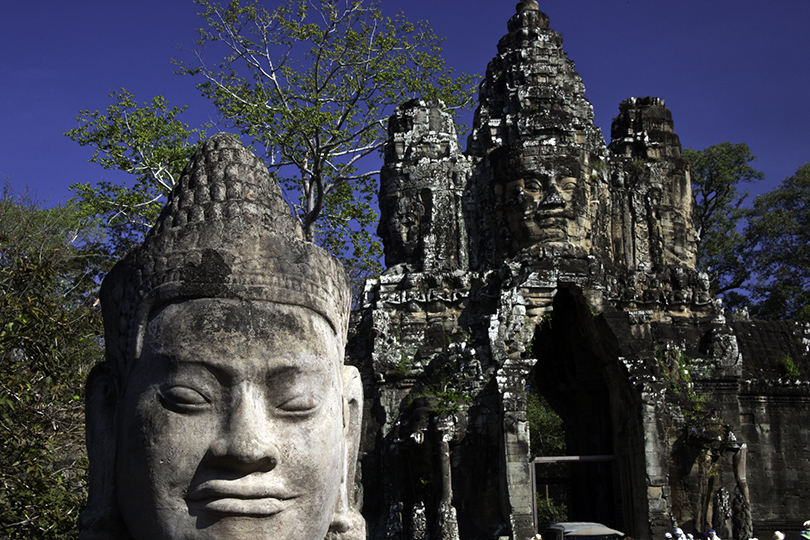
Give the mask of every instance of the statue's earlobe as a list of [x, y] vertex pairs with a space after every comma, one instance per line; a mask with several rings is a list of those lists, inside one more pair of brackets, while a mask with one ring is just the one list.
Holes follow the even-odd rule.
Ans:
[[355, 483], [356, 469], [361, 433], [363, 409], [363, 386], [358, 370], [352, 366], [343, 366], [343, 373], [345, 458], [344, 471], [338, 505], [327, 535], [326, 540], [366, 540], [366, 523], [360, 512], [359, 506], [360, 502], [356, 500], [355, 491]]
[[87, 506], [79, 518], [80, 540], [106, 540], [126, 537], [121, 535], [122, 523], [115, 496], [115, 457], [116, 451], [115, 414], [117, 399], [116, 384], [106, 361], [95, 366], [89, 374], [86, 386], [85, 405], [86, 440], [89, 461], [89, 494]]

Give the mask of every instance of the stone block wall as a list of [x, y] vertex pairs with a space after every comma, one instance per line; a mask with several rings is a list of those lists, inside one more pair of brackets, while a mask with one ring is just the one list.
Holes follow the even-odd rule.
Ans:
[[422, 101], [414, 100], [399, 107], [389, 123], [389, 141], [385, 148], [386, 162], [382, 170], [379, 202], [383, 218], [377, 232], [384, 241], [386, 266], [409, 265], [415, 270], [429, 272], [451, 271], [467, 267], [466, 233], [462, 228], [462, 197], [471, 168], [470, 161], [459, 151], [454, 123], [440, 101], [427, 105]]
[[526, 411], [529, 392], [540, 392], [564, 421], [568, 455], [610, 459], [597, 466], [572, 468], [569, 519], [602, 522], [638, 539], [660, 538], [677, 525], [694, 532], [714, 527], [725, 540], [769, 536], [772, 527], [787, 531], [804, 520], [801, 503], [810, 480], [810, 459], [804, 415], [810, 399], [810, 382], [785, 381], [788, 364], [798, 369], [802, 379], [810, 378], [810, 329], [807, 325], [726, 319], [721, 303], [710, 296], [708, 277], [695, 268], [696, 237], [691, 222], [689, 163], [683, 160], [671, 113], [660, 98], [631, 98], [621, 103], [608, 146], [595, 126], [582, 81], [545, 16], [533, 1], [521, 1], [482, 83], [467, 154], [460, 153], [452, 121], [440, 102], [412, 101], [401, 106], [391, 118], [380, 192], [380, 233], [385, 243], [387, 272], [367, 283], [361, 308], [356, 312], [347, 358], [361, 369], [366, 385], [367, 410], [361, 464], [364, 509], [371, 539], [525, 539], [533, 536], [530, 441]]

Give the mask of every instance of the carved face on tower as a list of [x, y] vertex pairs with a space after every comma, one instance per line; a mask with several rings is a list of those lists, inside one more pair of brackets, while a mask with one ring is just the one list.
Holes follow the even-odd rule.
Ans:
[[526, 150], [513, 149], [494, 153], [496, 181], [496, 190], [499, 194], [502, 222], [507, 230], [512, 254], [532, 246], [562, 247], [567, 246], [587, 248], [589, 239], [588, 223], [589, 201], [586, 169], [578, 158], [569, 156], [528, 156]]
[[[401, 189], [396, 189], [389, 193], [381, 193], [379, 202], [381, 219], [376, 233], [384, 240], [386, 266], [390, 267], [403, 262], [413, 263], [419, 260], [423, 255], [421, 251], [422, 238], [426, 228], [423, 222], [427, 210], [425, 202], [429, 206], [432, 201], [430, 190], [425, 188], [419, 192], [405, 192]], [[392, 183], [397, 183], [398, 178]]]

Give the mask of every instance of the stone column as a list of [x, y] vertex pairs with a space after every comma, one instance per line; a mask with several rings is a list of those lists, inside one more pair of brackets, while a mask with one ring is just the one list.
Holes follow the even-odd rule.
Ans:
[[439, 540], [459, 540], [459, 536], [456, 510], [452, 504], [453, 497], [450, 454], [450, 441], [454, 438], [455, 428], [455, 420], [452, 414], [445, 414], [436, 418], [439, 438], [439, 452], [442, 487], [442, 497], [439, 509]]
[[529, 457], [529, 430], [526, 414], [526, 399], [525, 380], [532, 365], [518, 360], [508, 359], [497, 375], [497, 379], [503, 400], [503, 426], [505, 470], [509, 504], [511, 508], [510, 517], [513, 540], [530, 538], [535, 535], [532, 507], [532, 499], [536, 495], [532, 492]]

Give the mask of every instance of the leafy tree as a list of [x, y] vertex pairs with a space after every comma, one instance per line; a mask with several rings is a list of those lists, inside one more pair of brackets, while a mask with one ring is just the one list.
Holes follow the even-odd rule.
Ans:
[[568, 521], [568, 510], [567, 505], [563, 502], [558, 502], [553, 498], [544, 496], [543, 494], [538, 492], [536, 495], [537, 505], [537, 523], [538, 531], [544, 531], [550, 525], [555, 523]]
[[745, 235], [754, 246], [753, 261], [757, 276], [752, 288], [756, 302], [753, 307], [752, 314], [765, 319], [796, 319], [810, 323], [810, 164], [805, 164], [797, 170], [796, 174], [786, 179], [772, 191], [755, 197]]
[[198, 0], [208, 27], [200, 30], [199, 46], [224, 50], [224, 59], [210, 66], [199, 52], [196, 67], [180, 66], [182, 73], [202, 76], [205, 80], [197, 86], [215, 105], [228, 125], [235, 127], [265, 148], [267, 164], [278, 178], [309, 240], [315, 240], [343, 259], [349, 267], [378, 272], [382, 246], [371, 236], [377, 217], [371, 203], [376, 187], [379, 160], [367, 160], [381, 149], [386, 139], [386, 121], [397, 105], [416, 96], [443, 100], [451, 109], [470, 105], [475, 80], [467, 74], [454, 78], [441, 56], [441, 42], [424, 22], [410, 23], [404, 16], [384, 17], [377, 3], [365, 4], [360, 0], [294, 0], [268, 11], [256, 0], [244, 2], [233, 0], [225, 7], [208, 0]]
[[104, 257], [71, 206], [42, 209], [25, 197], [13, 197], [7, 187], [0, 201], [0, 529], [4, 538], [62, 538], [75, 536], [75, 521], [85, 496], [87, 459], [84, 447], [83, 386], [89, 368], [101, 358], [101, 324], [94, 293]]
[[[561, 418], [551, 407], [545, 398], [532, 388], [538, 386], [534, 382], [528, 389], [526, 410], [530, 433], [530, 453], [532, 457], [566, 455], [567, 450], [563, 422]], [[567, 520], [567, 506], [565, 502], [565, 495], [560, 489], [560, 485], [553, 486], [553, 497], [550, 493], [549, 485], [545, 484], [536, 495], [538, 519], [538, 530], [542, 531], [549, 525], [556, 522]], [[558, 463], [542, 465], [543, 475], [550, 477], [565, 477], [568, 473], [567, 466]]]
[[[373, 205], [380, 151], [385, 141], [387, 120], [395, 106], [415, 96], [443, 99], [450, 109], [470, 106], [475, 79], [467, 75], [454, 77], [441, 58], [441, 42], [424, 22], [412, 23], [403, 17], [384, 18], [377, 4], [364, 5], [362, 0], [294, 0], [268, 11], [256, 0], [241, 3], [235, 0], [224, 6], [205, 0], [198, 0], [207, 26], [200, 30], [198, 65], [179, 65], [181, 73], [204, 77], [198, 87], [218, 108], [226, 128], [235, 128], [264, 150], [268, 167], [276, 177], [308, 237], [341, 258], [359, 284], [366, 275], [380, 271], [381, 246], [373, 233], [377, 218]], [[185, 161], [204, 132], [184, 125], [177, 117], [185, 108], [170, 108], [161, 95], [139, 107], [130, 93], [122, 90], [111, 95], [116, 101], [105, 113], [82, 111], [78, 127], [66, 135], [96, 150], [90, 161], [137, 175], [135, 187], [106, 183], [73, 185], [84, 214], [98, 216], [111, 230], [117, 252], [123, 252], [141, 237], [154, 220], [162, 196], [174, 184]], [[213, 65], [205, 64], [202, 48], [210, 58], [212, 51], [222, 60]]]
[[527, 394], [527, 419], [530, 431], [530, 452], [533, 457], [546, 456], [565, 455], [566, 449], [565, 434], [562, 419], [551, 407], [542, 395], [530, 390]]
[[685, 149], [683, 156], [691, 161], [691, 171], [693, 198], [693, 222], [699, 238], [697, 266], [710, 275], [712, 292], [717, 295], [726, 293], [727, 301], [736, 299], [733, 290], [741, 287], [750, 276], [750, 266], [742, 255], [748, 248], [746, 240], [738, 229], [745, 212], [741, 205], [749, 193], [738, 191], [739, 183], [764, 179], [764, 175], [748, 164], [756, 159], [746, 144], [719, 143], [699, 151]]
[[171, 107], [161, 95], [139, 107], [132, 93], [122, 89], [109, 95], [116, 101], [105, 112], [82, 110], [77, 120], [80, 126], [65, 133], [75, 142], [95, 149], [90, 161], [98, 163], [105, 169], [117, 169], [133, 174], [136, 178], [134, 185], [102, 181], [93, 186], [89, 183], [71, 185], [81, 215], [93, 218], [107, 230], [107, 236], [114, 253], [121, 256], [138, 243], [156, 220], [168, 194], [179, 179], [183, 168], [205, 132], [199, 129], [191, 129], [176, 117], [187, 108]]

